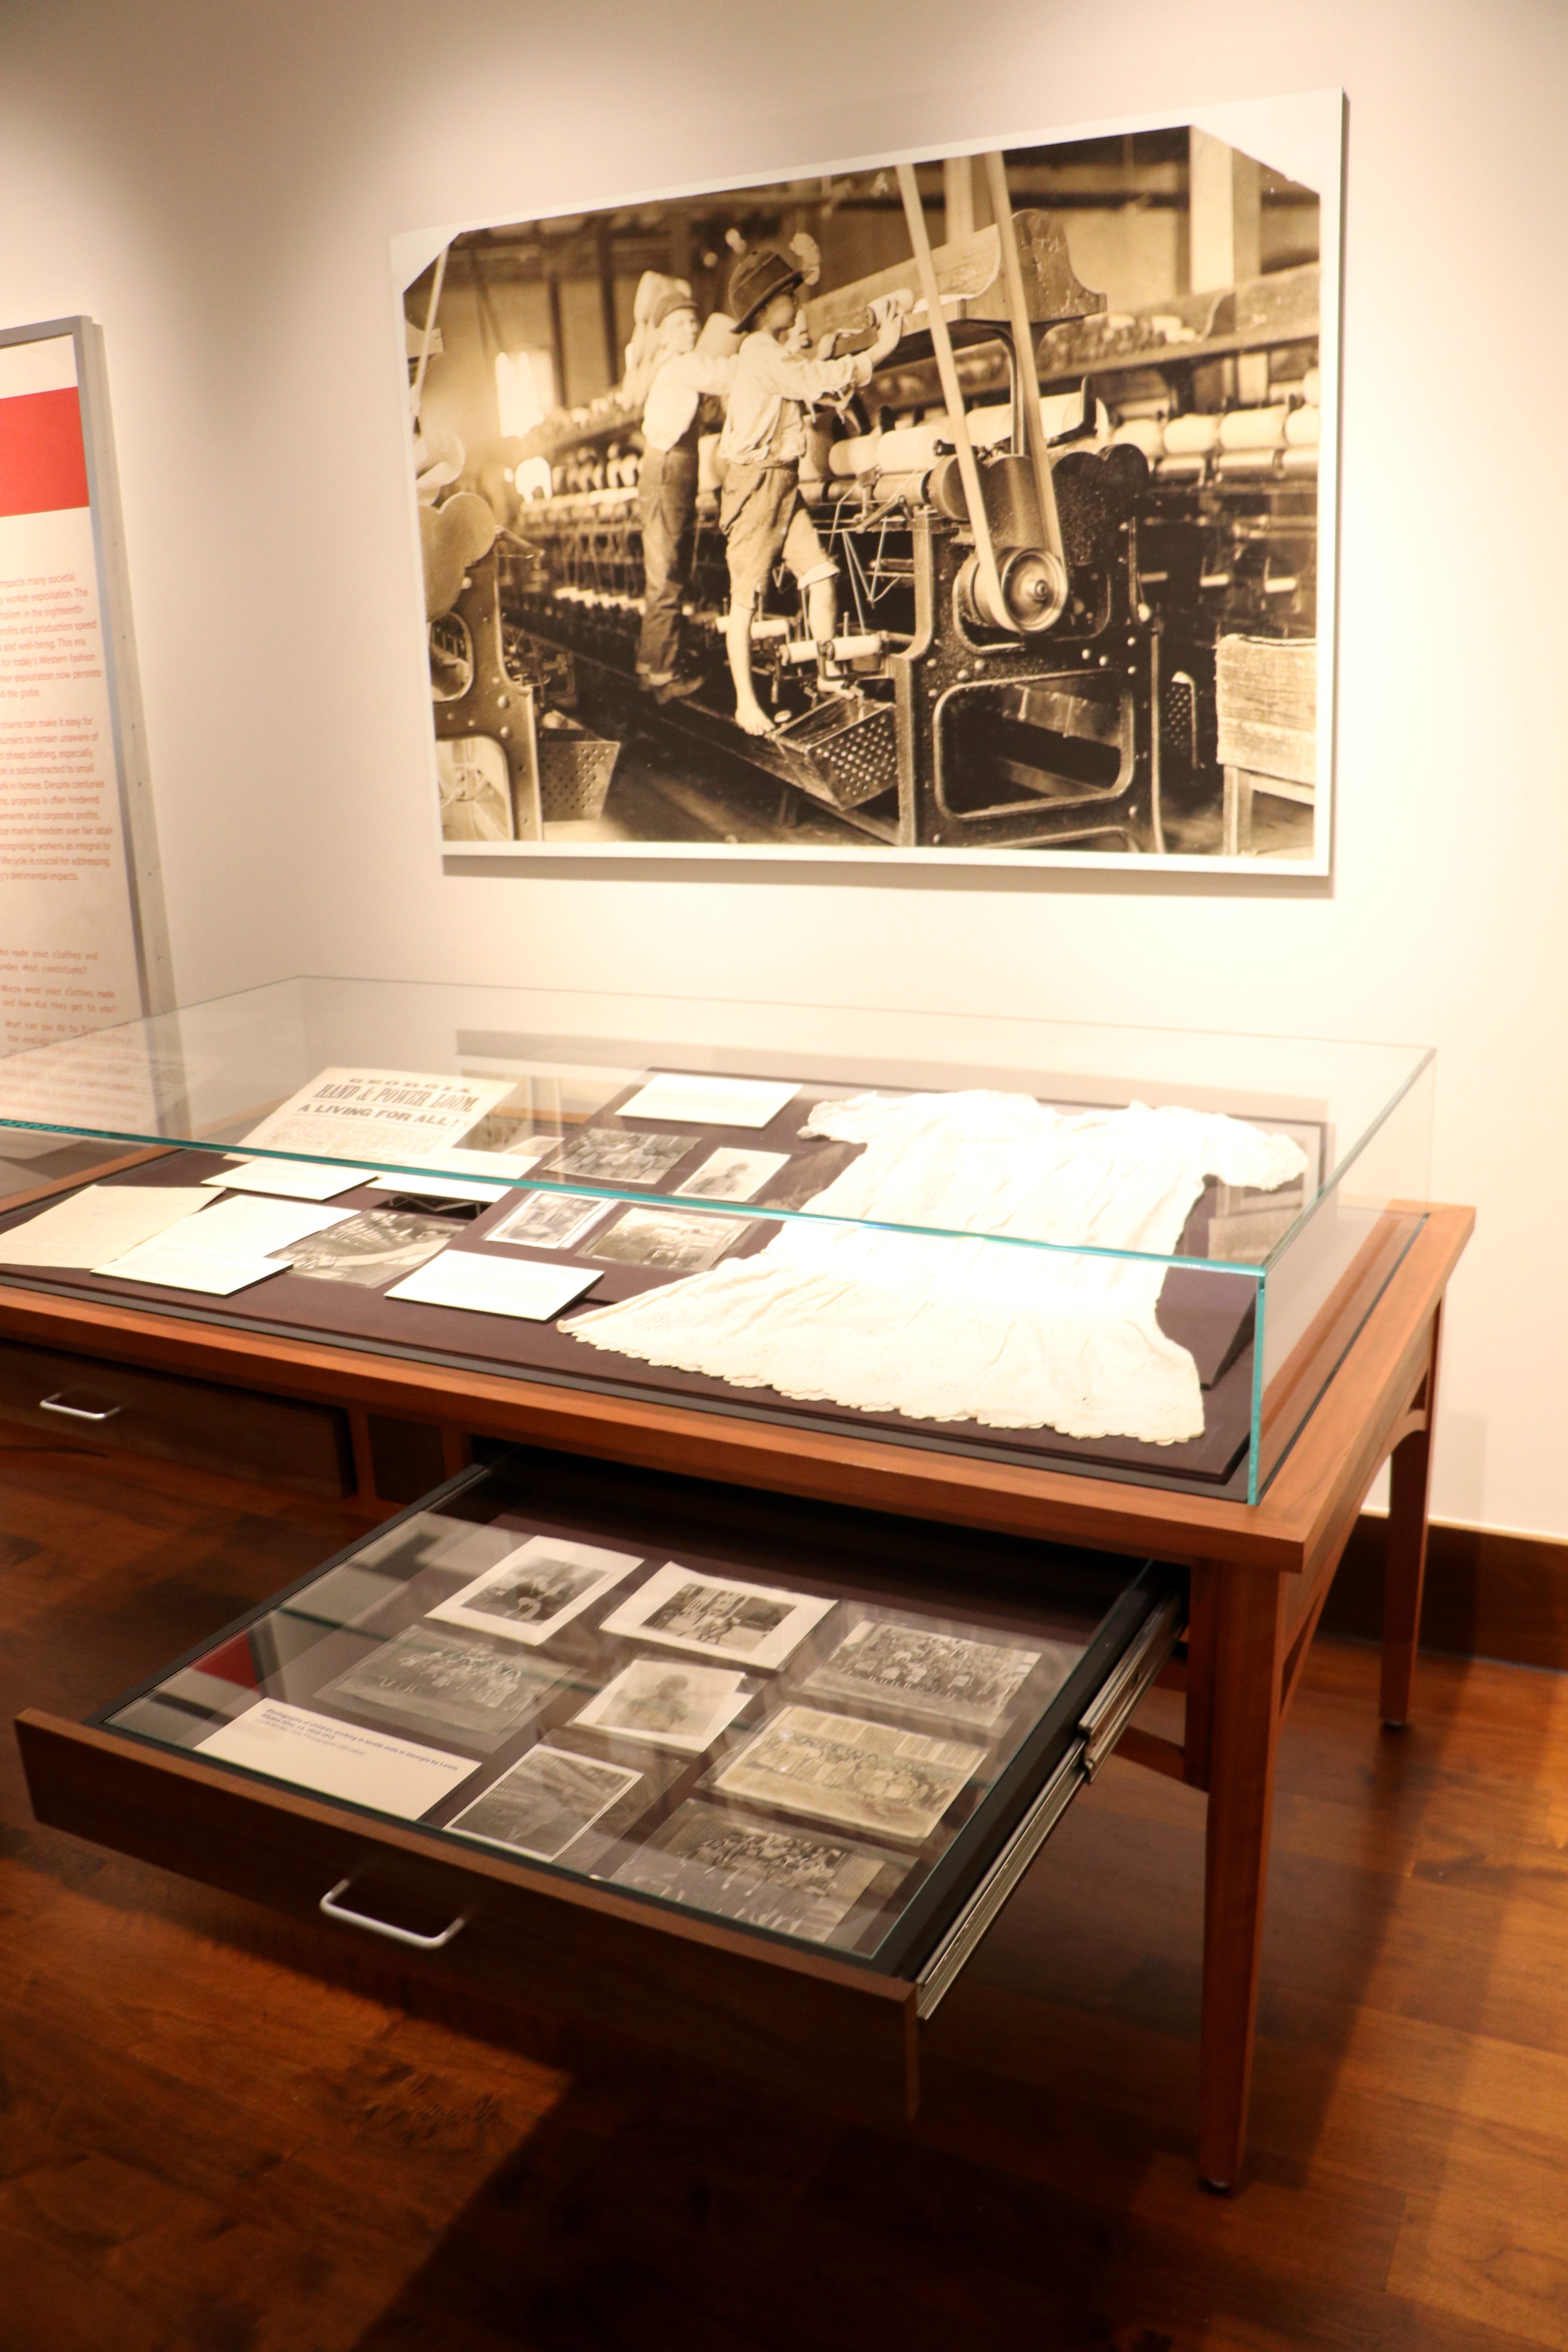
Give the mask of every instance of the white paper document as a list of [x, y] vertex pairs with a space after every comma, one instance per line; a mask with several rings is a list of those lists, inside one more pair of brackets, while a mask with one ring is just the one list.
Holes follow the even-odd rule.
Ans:
[[346, 1209], [243, 1194], [214, 1202], [209, 1194], [203, 1212], [166, 1230], [163, 1238], [168, 1244], [195, 1251], [234, 1256], [263, 1257], [352, 1218], [358, 1213]]
[[377, 1175], [370, 1180], [374, 1189], [423, 1200], [455, 1200], [489, 1203], [501, 1200], [514, 1188], [504, 1181], [483, 1181], [465, 1177], [448, 1178], [443, 1174], [417, 1175]]
[[210, 1202], [210, 1194], [202, 1188], [94, 1183], [0, 1235], [0, 1263], [14, 1265], [95, 1268], [168, 1230]]
[[514, 1077], [486, 1078], [332, 1066], [322, 1071], [241, 1139], [246, 1145], [404, 1164], [426, 1160], [445, 1146], [455, 1145], [514, 1088]]
[[104, 1276], [175, 1289], [184, 1289], [226, 1297], [285, 1271], [280, 1264], [264, 1257], [236, 1255], [177, 1246], [157, 1239], [91, 1270]]
[[310, 1201], [327, 1201], [372, 1181], [376, 1171], [369, 1169], [330, 1166], [300, 1160], [259, 1159], [246, 1160], [204, 1181], [210, 1187]]
[[619, 1107], [617, 1117], [732, 1128], [761, 1129], [768, 1125], [799, 1091], [795, 1082], [778, 1083], [736, 1077], [670, 1073], [654, 1075], [633, 1097]]
[[475, 1760], [322, 1717], [277, 1700], [266, 1699], [197, 1743], [197, 1752], [409, 1820], [417, 1819], [478, 1769]]
[[431, 1617], [535, 1646], [585, 1611], [642, 1563], [642, 1557], [537, 1534], [512, 1549], [503, 1558], [426, 1613]]
[[511, 1261], [476, 1252], [457, 1252], [447, 1249], [385, 1292], [390, 1298], [533, 1320], [551, 1320], [599, 1277], [597, 1270], [568, 1265], [550, 1265], [535, 1260]]

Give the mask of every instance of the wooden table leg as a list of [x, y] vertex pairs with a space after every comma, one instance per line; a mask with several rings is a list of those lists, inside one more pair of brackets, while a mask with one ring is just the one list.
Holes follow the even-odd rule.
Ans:
[[1205, 2187], [1230, 2189], [1239, 2176], [1246, 2140], [1278, 1737], [1285, 1600], [1283, 1577], [1271, 1571], [1225, 1565], [1215, 1567], [1213, 1722], [1205, 1856], [1205, 1949], [1200, 2063], [1198, 2169]]
[[1408, 1720], [1419, 1633], [1427, 1541], [1432, 1430], [1436, 1404], [1441, 1307], [1434, 1314], [1431, 1357], [1421, 1400], [1425, 1409], [1425, 1426], [1404, 1438], [1390, 1455], [1390, 1501], [1386, 1527], [1384, 1617], [1380, 1704], [1383, 1721], [1391, 1728], [1402, 1728]]

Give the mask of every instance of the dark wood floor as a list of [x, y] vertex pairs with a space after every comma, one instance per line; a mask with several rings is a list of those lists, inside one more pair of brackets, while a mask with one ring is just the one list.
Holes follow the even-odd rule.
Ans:
[[[1283, 1747], [1250, 2179], [1231, 2200], [1202, 2196], [1191, 2170], [1203, 1803], [1184, 1789], [1114, 1762], [1079, 1802], [931, 2029], [927, 2107], [908, 2138], [881, 2137], [560, 2038], [507, 2052], [304, 1970], [334, 1945], [243, 1906], [32, 1827], [10, 1749], [0, 1800], [0, 2344], [6, 2352], [1272, 2352], [1272, 2347], [1472, 2352], [1568, 2342], [1568, 1684], [1526, 1668], [1424, 1662], [1416, 1726], [1401, 1739], [1378, 1734], [1372, 1652], [1325, 1642], [1310, 1666]], [[9, 1700], [84, 1714], [347, 1538], [342, 1513], [219, 1480], [0, 1436], [0, 1665]]]

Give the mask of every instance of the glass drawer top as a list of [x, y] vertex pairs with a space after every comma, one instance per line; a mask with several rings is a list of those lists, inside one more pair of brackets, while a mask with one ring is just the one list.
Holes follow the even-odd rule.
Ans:
[[440, 1839], [833, 1952], [894, 1973], [919, 1963], [1012, 1834], [1134, 1634], [1162, 1601], [1169, 1573], [1052, 1546], [980, 1536], [521, 1451], [453, 1483], [99, 1719], [114, 1729], [423, 1827]]

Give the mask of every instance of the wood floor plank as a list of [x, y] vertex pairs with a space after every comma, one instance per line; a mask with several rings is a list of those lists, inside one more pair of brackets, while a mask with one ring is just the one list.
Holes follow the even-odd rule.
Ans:
[[1548, 2200], [1535, 2168], [1518, 2168], [1500, 2158], [1485, 2168], [1482, 2181], [1454, 2179], [1434, 2197], [1413, 2201], [1392, 2265], [1391, 2284], [1401, 2296], [1446, 2315], [1504, 2326], [1523, 2342], [1568, 2352], [1568, 2239], [1562, 2175]]

